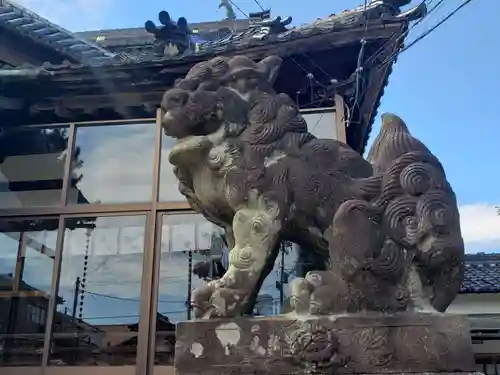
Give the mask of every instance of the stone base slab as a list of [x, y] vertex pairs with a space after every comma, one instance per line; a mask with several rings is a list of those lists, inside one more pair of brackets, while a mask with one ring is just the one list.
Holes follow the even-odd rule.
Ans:
[[264, 375], [321, 374], [385, 374], [476, 373], [468, 323], [465, 317], [449, 315], [405, 313], [390, 315], [352, 315], [313, 317], [300, 317], [288, 315], [269, 317], [246, 317], [229, 320], [223, 319], [187, 321], [177, 324], [176, 340], [175, 369], [176, 375], [211, 375], [260, 374]]

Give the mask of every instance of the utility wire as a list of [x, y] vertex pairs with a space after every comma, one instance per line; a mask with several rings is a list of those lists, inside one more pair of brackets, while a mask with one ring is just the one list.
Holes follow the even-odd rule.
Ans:
[[[375, 54], [374, 54], [367, 60], [366, 64], [372, 63], [382, 54], [386, 47], [390, 43], [392, 44], [406, 38], [411, 31], [413, 29], [425, 20], [426, 20], [443, 4], [445, 0], [439, 0], [438, 3], [431, 8], [424, 17], [422, 17], [415, 22], [406, 29], [401, 35], [397, 36], [397, 32], [393, 34], [390, 39], [385, 42]], [[426, 3], [426, 0], [424, 0], [418, 5], [420, 6]], [[434, 0], [429, 0], [427, 5], [431, 5]], [[392, 42], [393, 37], [397, 38]]]
[[[125, 315], [105, 316], [98, 316], [84, 317], [84, 321], [102, 319], [112, 319], [133, 318], [139, 318], [141, 314], [133, 314], [131, 315]], [[167, 316], [169, 314], [176, 314], [185, 313], [186, 311], [184, 308], [183, 310], [171, 311], [162, 311], [158, 313], [163, 315]]]
[[236, 2], [232, 0], [228, 0], [231, 5], [235, 8], [242, 14], [243, 14], [245, 18], [249, 18], [249, 16], [235, 3]]
[[[300, 53], [316, 67], [322, 72], [330, 79], [328, 80], [333, 80], [333, 77], [328, 73], [318, 64], [314, 61], [306, 54], [304, 52]], [[298, 64], [294, 59], [294, 61], [298, 66]], [[303, 69], [305, 68], [300, 67]]]
[[258, 5], [260, 9], [264, 12], [265, 10], [264, 8], [258, 0], [254, 0], [254, 2]]
[[[106, 298], [113, 299], [122, 301], [126, 301], [139, 303], [142, 301], [139, 299], [127, 298], [104, 294], [87, 291], [85, 292], [91, 295]], [[163, 303], [183, 303], [186, 301], [182, 300], [158, 300], [158, 302]]]
[[473, 1], [471, 0], [466, 0], [457, 7], [441, 20], [433, 26], [427, 30], [414, 40], [406, 46], [399, 51], [396, 52], [389, 57], [379, 65], [376, 69], [380, 69], [393, 61], [402, 53], [406, 51], [413, 46], [433, 32], [439, 27], [449, 20], [452, 17], [460, 10]]
[[[382, 53], [388, 45], [403, 39], [408, 35], [410, 31], [424, 20], [428, 18], [445, 0], [440, 0], [434, 7], [429, 10], [425, 16], [420, 18], [407, 28], [402, 34], [398, 35], [397, 31], [393, 34], [391, 36], [377, 51], [366, 60], [365, 64], [368, 65], [375, 61], [378, 56]], [[426, 0], [423, 0], [417, 7], [422, 5], [426, 3]], [[433, 0], [429, 0], [427, 3], [429, 6]]]
[[[376, 58], [376, 56], [382, 49], [378, 51], [368, 59], [365, 63], [365, 68], [381, 69], [392, 62], [402, 53], [410, 48], [430, 34], [456, 14], [460, 10], [468, 4], [472, 2], [472, 0], [466, 0], [458, 6], [445, 17], [436, 24], [427, 30], [406, 46], [400, 50], [395, 52], [382, 62], [378, 64], [371, 66], [366, 65], [367, 61], [374, 62]], [[336, 87], [338, 84], [343, 85], [353, 81], [353, 77], [349, 77], [349, 78], [339, 83], [335, 83]], [[432, 9], [434, 10], [443, 3], [444, 0], [440, 0]], [[311, 105], [321, 101], [324, 99], [320, 99], [318, 100], [312, 101], [306, 105]], [[426, 17], [431, 13], [429, 12]]]
[[363, 69], [364, 61], [363, 62], [364, 56], [364, 51], [366, 43], [366, 37], [368, 29], [368, 21], [366, 15], [366, 13], [368, 2], [369, 1], [365, 0], [364, 3], [363, 13], [364, 21], [364, 30], [362, 39], [360, 41], [361, 45], [357, 60], [357, 65], [355, 73], [356, 73], [355, 86], [355, 96], [353, 104], [347, 114], [347, 122], [346, 127], [350, 126], [352, 119], [351, 113], [358, 104], [360, 88], [360, 74]]

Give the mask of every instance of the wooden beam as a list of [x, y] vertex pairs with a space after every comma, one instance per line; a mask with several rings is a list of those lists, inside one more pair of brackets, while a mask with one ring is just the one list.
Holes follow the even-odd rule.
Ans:
[[23, 99], [19, 98], [11, 98], [3, 96], [0, 95], [0, 110], [19, 110], [23, 108], [25, 103]]
[[42, 291], [0, 291], [0, 298], [44, 298], [48, 300], [51, 296], [47, 293]]
[[93, 95], [72, 95], [63, 97], [51, 98], [42, 98], [43, 101], [34, 104], [30, 106], [30, 110], [34, 113], [42, 111], [53, 110], [58, 107], [61, 110], [82, 110], [87, 113], [91, 113], [100, 108], [117, 108], [123, 111], [127, 108], [150, 104], [154, 107], [160, 103], [165, 90], [160, 91], [143, 93], [137, 92], [120, 93], [104, 95], [105, 94]]
[[338, 94], [335, 94], [335, 124], [337, 136], [337, 140], [347, 143], [346, 132], [346, 122], [345, 111], [344, 100], [342, 96]]

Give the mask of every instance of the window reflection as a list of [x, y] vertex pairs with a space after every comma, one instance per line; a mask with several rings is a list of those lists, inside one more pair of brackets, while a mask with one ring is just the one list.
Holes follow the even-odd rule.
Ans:
[[[175, 324], [181, 321], [194, 318], [189, 303], [192, 290], [202, 286], [208, 281], [220, 278], [224, 273], [228, 265], [228, 251], [223, 230], [217, 226], [207, 221], [203, 216], [193, 213], [164, 215], [162, 220], [161, 243], [160, 249], [161, 253], [157, 315], [156, 350], [156, 363], [163, 365], [173, 364], [175, 341]], [[287, 242], [282, 244], [280, 253], [274, 267], [265, 280], [258, 296], [254, 310], [254, 315], [273, 315], [290, 311], [290, 293], [289, 286], [292, 279], [297, 275], [301, 275], [305, 270], [298, 266], [298, 246]]]
[[161, 153], [160, 176], [159, 197], [159, 201], [176, 202], [182, 202], [187, 199], [179, 192], [178, 185], [178, 180], [173, 171], [173, 167], [168, 160], [171, 148], [175, 145], [176, 140], [167, 136], [162, 133], [162, 148]]
[[135, 363], [140, 305], [142, 266], [146, 217], [142, 216], [83, 218], [66, 223], [59, 288], [59, 295], [63, 300], [58, 304], [53, 326], [53, 335], [50, 360], [50, 365], [123, 365]]
[[307, 123], [308, 127], [308, 131], [314, 135], [318, 138], [331, 139], [337, 139], [336, 127], [335, 118], [335, 112], [333, 111], [326, 112], [322, 111], [316, 112], [307, 112], [302, 114]]
[[79, 157], [79, 163], [75, 165], [69, 195], [69, 203], [91, 204], [134, 203], [150, 202], [152, 194], [154, 154], [155, 142], [155, 123], [149, 123], [81, 127], [77, 127], [75, 142], [75, 152]]
[[156, 345], [156, 362], [160, 364], [172, 364], [175, 344], [175, 323], [193, 318], [189, 302], [191, 290], [203, 285], [208, 280], [220, 277], [227, 262], [227, 250], [221, 229], [197, 214], [174, 214], [162, 216], [161, 255], [159, 285]]
[[255, 303], [253, 313], [255, 315], [267, 316], [290, 312], [290, 283], [297, 275], [301, 276], [303, 273], [299, 258], [299, 246], [290, 242], [283, 242], [280, 247], [280, 251], [276, 260], [273, 268], [264, 281]]
[[52, 272], [58, 224], [58, 219], [42, 218], [35, 220], [0, 221], [0, 349], [0, 366], [33, 366], [40, 365], [47, 315], [49, 306]]
[[0, 139], [0, 208], [21, 208], [37, 206], [53, 206], [60, 205], [62, 184], [64, 172], [64, 164], [68, 142], [68, 127], [56, 128], [14, 128], [4, 127]]

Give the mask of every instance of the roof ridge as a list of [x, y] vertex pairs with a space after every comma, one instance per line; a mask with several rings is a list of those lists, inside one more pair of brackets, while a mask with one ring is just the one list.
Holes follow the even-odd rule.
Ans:
[[480, 252], [478, 253], [473, 253], [465, 254], [465, 260], [470, 262], [493, 261], [500, 261], [500, 253], [498, 252], [484, 253], [486, 252]]

